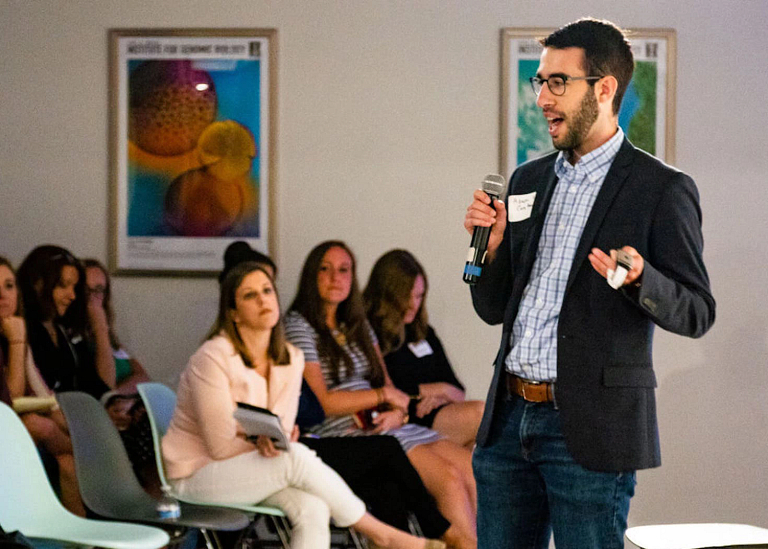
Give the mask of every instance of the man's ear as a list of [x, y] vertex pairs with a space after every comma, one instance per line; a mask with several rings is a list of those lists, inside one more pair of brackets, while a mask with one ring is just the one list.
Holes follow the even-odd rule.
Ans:
[[611, 113], [613, 113], [613, 102], [618, 86], [618, 81], [614, 76], [608, 75], [597, 81], [595, 85], [595, 91], [598, 103], [601, 104], [605, 104], [611, 109]]

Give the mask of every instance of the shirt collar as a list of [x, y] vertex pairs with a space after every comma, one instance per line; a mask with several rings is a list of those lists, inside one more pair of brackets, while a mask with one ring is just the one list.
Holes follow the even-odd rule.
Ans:
[[604, 144], [580, 158], [576, 165], [572, 165], [566, 160], [565, 151], [560, 151], [557, 157], [554, 167], [556, 175], [561, 178], [570, 173], [584, 173], [591, 183], [596, 183], [604, 179], [624, 140], [624, 133], [620, 126], [616, 133]]

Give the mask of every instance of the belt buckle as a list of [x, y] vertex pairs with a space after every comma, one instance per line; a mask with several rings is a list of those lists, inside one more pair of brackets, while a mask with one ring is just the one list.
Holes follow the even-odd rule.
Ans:
[[517, 378], [520, 379], [520, 384], [522, 395], [521, 395], [523, 399], [529, 401], [529, 402], [533, 402], [533, 400], [531, 400], [527, 397], [526, 392], [526, 387], [528, 384], [535, 385], [540, 385], [540, 382], [525, 380], [521, 378]]
[[517, 377], [520, 381], [520, 396], [523, 397], [523, 400], [527, 400], [529, 403], [528, 395], [525, 394], [525, 388], [527, 384], [528, 386], [528, 381], [527, 381], [520, 377]]

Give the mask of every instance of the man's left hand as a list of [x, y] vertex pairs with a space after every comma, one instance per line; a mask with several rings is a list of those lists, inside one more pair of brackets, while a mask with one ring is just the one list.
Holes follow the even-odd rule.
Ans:
[[[611, 250], [609, 255], [597, 248], [593, 248], [588, 257], [590, 262], [593, 267], [602, 277], [607, 278], [609, 269], [616, 270], [616, 254], [615, 250]], [[620, 248], [632, 257], [632, 267], [628, 272], [623, 285], [625, 286], [633, 283], [641, 276], [644, 266], [644, 261], [642, 256], [632, 246], [625, 246]]]

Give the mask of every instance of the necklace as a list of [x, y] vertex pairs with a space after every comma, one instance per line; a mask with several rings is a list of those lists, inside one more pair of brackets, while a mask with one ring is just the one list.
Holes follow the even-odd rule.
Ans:
[[331, 334], [339, 346], [344, 347], [347, 345], [347, 340], [346, 336], [342, 330], [345, 328], [343, 324], [337, 329], [332, 329]]

